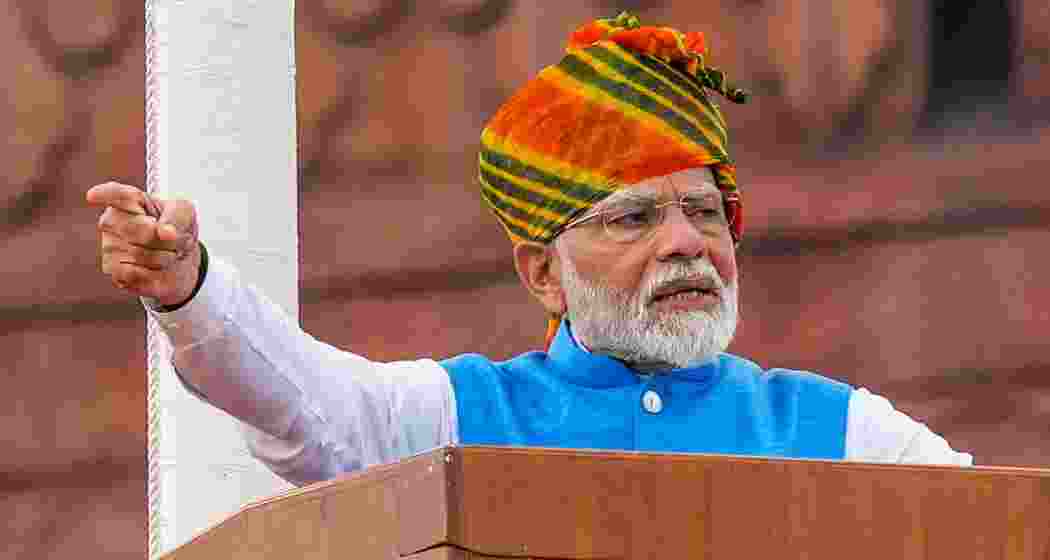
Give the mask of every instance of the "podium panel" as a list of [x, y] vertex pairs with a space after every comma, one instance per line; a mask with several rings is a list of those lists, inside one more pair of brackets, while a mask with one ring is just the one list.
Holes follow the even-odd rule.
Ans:
[[597, 452], [528, 448], [452, 447], [296, 490], [250, 506], [165, 557], [178, 560], [300, 558], [310, 560], [342, 558], [436, 560], [477, 560], [490, 558], [592, 559], [599, 558], [753, 558], [776, 554], [784, 557], [931, 559], [991, 558], [1017, 560], [1050, 559], [1050, 470], [988, 467], [970, 468], [773, 459], [733, 456]]

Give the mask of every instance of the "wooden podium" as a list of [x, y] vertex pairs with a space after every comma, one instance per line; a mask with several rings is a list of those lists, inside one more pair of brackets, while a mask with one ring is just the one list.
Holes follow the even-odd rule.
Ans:
[[390, 559], [435, 560], [509, 558], [578, 559], [641, 558], [682, 559], [790, 558], [971, 559], [1050, 560], [1050, 470], [889, 465], [702, 455], [594, 452], [527, 448], [453, 447], [300, 489], [249, 506], [166, 556], [167, 560], [256, 559]]

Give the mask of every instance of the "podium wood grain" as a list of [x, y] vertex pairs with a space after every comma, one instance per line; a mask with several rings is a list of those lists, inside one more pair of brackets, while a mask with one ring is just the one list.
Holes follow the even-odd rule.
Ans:
[[418, 560], [505, 558], [589, 559], [604, 558], [749, 558], [776, 554], [803, 558], [986, 559], [1050, 560], [1050, 470], [890, 465], [703, 455], [594, 452], [527, 448], [463, 447], [442, 449], [404, 461], [298, 490], [251, 506], [168, 555], [169, 559], [258, 558], [410, 558]]

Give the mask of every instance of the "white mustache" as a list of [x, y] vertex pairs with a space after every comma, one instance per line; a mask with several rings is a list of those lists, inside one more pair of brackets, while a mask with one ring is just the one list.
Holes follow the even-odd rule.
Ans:
[[[564, 282], [574, 329], [591, 350], [615, 356], [629, 363], [664, 363], [679, 367], [685, 367], [713, 357], [727, 348], [734, 335], [737, 322], [737, 281], [724, 282], [709, 259], [701, 258], [689, 262], [675, 261], [664, 263], [648, 273], [634, 290], [608, 287], [599, 282], [589, 283], [579, 276], [569, 259], [565, 259]], [[720, 292], [719, 304], [708, 312], [663, 314], [657, 313], [648, 304], [657, 291], [668, 288], [670, 283], [697, 279]]]
[[639, 303], [643, 304], [652, 300], [657, 291], [669, 286], [673, 283], [689, 279], [701, 279], [711, 282], [721, 294], [725, 288], [725, 284], [712, 263], [708, 259], [704, 258], [691, 261], [687, 263], [677, 262], [669, 264], [666, 268], [656, 271], [651, 278], [647, 279], [646, 284], [641, 291], [642, 297]]

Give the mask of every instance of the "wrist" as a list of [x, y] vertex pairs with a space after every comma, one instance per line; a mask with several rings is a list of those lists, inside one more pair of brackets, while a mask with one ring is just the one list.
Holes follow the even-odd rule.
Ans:
[[198, 241], [196, 248], [187, 258], [190, 264], [178, 273], [183, 276], [178, 283], [185, 288], [178, 292], [158, 299], [156, 310], [163, 312], [170, 312], [182, 307], [191, 301], [201, 289], [207, 273], [208, 261], [207, 251], [202, 242]]

